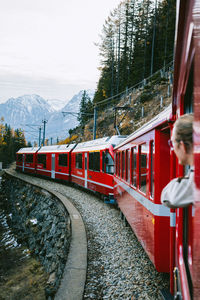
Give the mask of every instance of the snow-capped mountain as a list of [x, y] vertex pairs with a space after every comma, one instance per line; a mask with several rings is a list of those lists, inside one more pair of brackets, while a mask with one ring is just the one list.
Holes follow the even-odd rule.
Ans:
[[47, 101], [50, 106], [56, 111], [59, 111], [60, 110], [65, 106], [68, 101], [66, 99], [66, 101], [58, 99], [48, 99]]
[[16, 98], [11, 98], [7, 100], [8, 101], [0, 105], [0, 115], [4, 117], [5, 123], [9, 124], [11, 127], [16, 128], [22, 128], [26, 123], [29, 124], [38, 124], [38, 122], [41, 122], [41, 118], [47, 118], [49, 114], [53, 113], [54, 110], [52, 108], [43, 98], [37, 95], [26, 95]]
[[[77, 119], [77, 115], [79, 111], [80, 103], [82, 98], [83, 92], [83, 90], [78, 93], [78, 94], [74, 95], [70, 101], [60, 110], [51, 115], [48, 121], [47, 126], [47, 136], [54, 139], [58, 137], [60, 139], [58, 140], [63, 139], [67, 137], [69, 129], [72, 129], [76, 127], [79, 123]], [[94, 96], [94, 91], [90, 90], [87, 90], [87, 93], [91, 100]]]
[[[4, 116], [4, 122], [10, 125], [13, 129], [19, 128], [23, 129], [25, 133], [26, 140], [32, 142], [33, 144], [35, 140], [38, 144], [39, 131], [39, 127], [43, 126], [42, 120], [47, 120], [46, 127], [46, 131], [45, 138], [49, 139], [49, 140], [53, 139], [53, 143], [55, 143], [57, 139], [65, 139], [68, 135], [68, 130], [72, 129], [78, 125], [77, 114], [73, 115], [73, 113], [78, 113], [80, 104], [82, 97], [83, 91], [81, 91], [76, 95], [74, 95], [72, 99], [61, 109], [57, 111], [50, 105], [52, 101], [48, 101], [37, 95], [26, 95], [16, 98], [9, 98], [6, 103], [0, 104], [0, 118]], [[88, 89], [87, 93], [90, 98], [93, 99], [94, 91]], [[70, 112], [64, 116], [62, 112]], [[60, 100], [55, 100], [58, 102]]]

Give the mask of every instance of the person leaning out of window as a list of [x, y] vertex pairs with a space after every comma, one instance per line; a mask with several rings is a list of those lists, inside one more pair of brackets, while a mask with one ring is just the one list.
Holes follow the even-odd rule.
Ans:
[[173, 147], [175, 153], [178, 159], [179, 163], [184, 166], [189, 165], [190, 167], [189, 171], [187, 175], [181, 178], [176, 178], [170, 181], [167, 186], [166, 185], [161, 194], [161, 202], [166, 206], [170, 208], [185, 207], [192, 203], [193, 203], [194, 179], [194, 167], [193, 144], [193, 114], [186, 114], [178, 118], [175, 123], [173, 128], [171, 140], [169, 141], [170, 146]]

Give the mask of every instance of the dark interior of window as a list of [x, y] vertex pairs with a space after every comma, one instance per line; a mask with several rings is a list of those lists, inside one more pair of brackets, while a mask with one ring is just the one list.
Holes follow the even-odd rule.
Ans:
[[76, 168], [81, 169], [82, 169], [82, 153], [77, 153], [76, 156]]
[[100, 171], [100, 152], [90, 152], [89, 155], [89, 169], [92, 171]]
[[59, 166], [63, 166], [67, 167], [68, 165], [68, 154], [59, 154]]
[[44, 169], [45, 167], [46, 169], [46, 154], [38, 154], [38, 164], [42, 164]]
[[136, 153], [136, 149], [135, 147], [131, 149], [132, 153], [132, 162], [131, 160], [132, 168], [132, 183], [136, 188], [137, 180], [137, 172], [136, 174], [137, 166], [137, 158]]
[[26, 163], [33, 163], [33, 154], [26, 154]]
[[[103, 151], [102, 162], [102, 170], [104, 173], [113, 174], [114, 172], [114, 162], [112, 157], [108, 151]], [[116, 165], [117, 167], [118, 160], [116, 161]], [[118, 155], [117, 154], [116, 159], [118, 159]]]
[[193, 65], [192, 65], [189, 76], [187, 86], [186, 92], [184, 98], [184, 113], [192, 113], [193, 111], [193, 79], [194, 81], [193, 76]]

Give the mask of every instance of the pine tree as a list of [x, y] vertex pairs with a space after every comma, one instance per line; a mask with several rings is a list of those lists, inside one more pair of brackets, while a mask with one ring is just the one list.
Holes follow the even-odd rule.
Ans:
[[91, 100], [86, 91], [84, 89], [82, 96], [81, 102], [80, 105], [80, 109], [78, 117], [78, 121], [79, 121], [81, 126], [84, 127], [87, 121], [91, 118], [93, 105]]
[[93, 103], [97, 103], [107, 98], [111, 98], [115, 95], [124, 91], [128, 87], [134, 86], [135, 84], [148, 77], [154, 72], [165, 66], [172, 61], [173, 53], [175, 22], [175, 0], [124, 0], [119, 5], [110, 15], [105, 22], [101, 36], [101, 43], [98, 45], [101, 57], [101, 64], [100, 68], [101, 72], [96, 92], [94, 96]]

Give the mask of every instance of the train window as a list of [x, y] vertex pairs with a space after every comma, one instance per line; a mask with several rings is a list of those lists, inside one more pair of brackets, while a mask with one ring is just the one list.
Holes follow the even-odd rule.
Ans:
[[18, 154], [17, 158], [18, 162], [22, 162], [23, 160], [23, 155], [22, 154]]
[[119, 151], [118, 156], [118, 175], [120, 178], [121, 170], [121, 154]]
[[90, 152], [89, 155], [89, 169], [93, 171], [100, 171], [100, 152]]
[[59, 166], [63, 166], [67, 167], [68, 165], [68, 154], [59, 154]]
[[122, 175], [121, 173], [122, 176], [121, 177], [125, 179], [125, 151], [123, 151], [122, 154]]
[[155, 156], [154, 141], [151, 141], [150, 146], [150, 165], [151, 163], [150, 172], [150, 190], [151, 196], [153, 199], [154, 195], [154, 160]]
[[129, 150], [126, 150], [126, 179], [129, 183], [130, 175], [130, 154]]
[[94, 152], [94, 163], [93, 167], [94, 171], [100, 171], [100, 152]]
[[131, 165], [132, 163], [131, 167], [132, 169], [131, 180], [132, 183], [136, 188], [137, 184], [137, 172], [136, 174], [137, 168], [137, 160], [136, 151], [136, 147], [135, 147], [131, 149], [132, 154], [132, 158]]
[[[116, 152], [114, 155], [114, 163], [115, 161], [114, 168], [114, 172], [117, 176], [118, 172], [118, 168], [117, 170], [118, 164], [118, 156]], [[103, 168], [102, 167], [102, 169], [103, 169]]]
[[194, 111], [193, 107], [194, 97], [193, 92], [194, 80], [193, 75], [194, 71], [194, 68], [193, 63], [190, 70], [189, 78], [187, 84], [186, 92], [184, 96], [184, 113], [192, 113]]
[[46, 155], [44, 154], [38, 154], [38, 164], [43, 164], [43, 168], [46, 168]]
[[82, 153], [76, 153], [76, 168], [81, 169], [82, 169]]
[[93, 170], [93, 152], [90, 152], [89, 155], [89, 170]]
[[33, 154], [26, 154], [26, 163], [33, 163]]
[[105, 151], [107, 152], [103, 152], [103, 157], [102, 162], [103, 166], [102, 169], [104, 173], [113, 174], [114, 172], [114, 162], [112, 157], [109, 152]]
[[139, 170], [139, 187], [142, 192], [146, 193], [147, 177], [147, 160], [148, 148], [146, 144], [144, 144], [140, 146], [140, 156], [139, 163], [140, 161]]

